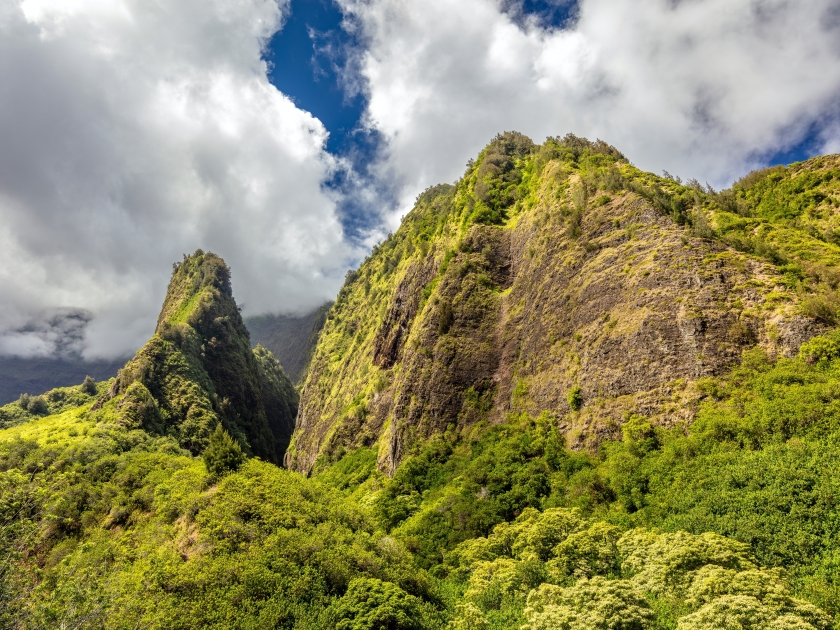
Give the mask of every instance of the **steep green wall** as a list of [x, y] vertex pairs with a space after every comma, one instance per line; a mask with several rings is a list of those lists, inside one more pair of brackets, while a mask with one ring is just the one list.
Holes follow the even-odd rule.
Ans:
[[[826, 329], [840, 305], [834, 271], [840, 248], [813, 225], [832, 225], [838, 160], [831, 156], [764, 175], [754, 174], [725, 193], [637, 170], [611, 145], [570, 136], [537, 146], [520, 134], [506, 133], [489, 144], [456, 185], [442, 185], [423, 192], [397, 232], [384, 241], [346, 282], [328, 316], [302, 392], [301, 407], [286, 464], [310, 472], [322, 456], [325, 464], [349, 447], [376, 446], [381, 468], [390, 471], [429, 436], [464, 427], [484, 419], [499, 423], [510, 413], [550, 414], [573, 446], [594, 448], [603, 438], [620, 435], [620, 425], [632, 414], [641, 414], [666, 427], [694, 417], [698, 406], [697, 380], [720, 373], [739, 362], [743, 350], [758, 345], [775, 356], [791, 356], [803, 341]], [[775, 195], [790, 205], [789, 195], [810, 199], [793, 219], [770, 209]], [[776, 183], [775, 194], [758, 188]]]

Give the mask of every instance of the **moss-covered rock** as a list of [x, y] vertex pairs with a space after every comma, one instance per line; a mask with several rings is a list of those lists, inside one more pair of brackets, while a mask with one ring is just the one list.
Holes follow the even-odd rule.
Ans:
[[[806, 274], [833, 278], [840, 250], [826, 235], [835, 198], [834, 161], [821, 159], [743, 181], [726, 194], [637, 170], [609, 144], [568, 136], [537, 146], [519, 134], [509, 133], [494, 138], [457, 184], [434, 187], [421, 194], [398, 231], [385, 240], [347, 281], [327, 317], [302, 393], [300, 414], [286, 460], [290, 467], [311, 472], [319, 456], [329, 461], [345, 448], [377, 447], [380, 467], [389, 473], [430, 436], [488, 421], [501, 422], [509, 413], [548, 414], [576, 448], [595, 448], [604, 437], [619, 438], [626, 419], [642, 415], [655, 426], [692, 422], [704, 393], [698, 384], [739, 364], [743, 351], [759, 345], [773, 356], [792, 356], [803, 342], [824, 330], [834, 307], [834, 286]], [[794, 217], [776, 210], [796, 198]], [[805, 225], [803, 216], [826, 224], [821, 232]]]
[[249, 337], [232, 294], [229, 269], [219, 256], [199, 250], [180, 263], [176, 263], [154, 336], [119, 373], [109, 391], [97, 401], [93, 409], [113, 410], [120, 422], [140, 426], [146, 430], [174, 435], [181, 446], [197, 455], [206, 448], [211, 434], [220, 422], [247, 452], [279, 464], [292, 432], [298, 399], [297, 393], [270, 352], [261, 347], [251, 350]]

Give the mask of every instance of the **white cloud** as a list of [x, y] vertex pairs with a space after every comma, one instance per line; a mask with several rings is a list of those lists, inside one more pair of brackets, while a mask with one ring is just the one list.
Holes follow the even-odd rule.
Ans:
[[[381, 175], [399, 182], [401, 206], [390, 220], [405, 212], [420, 189], [462, 175], [465, 159], [475, 155], [498, 131], [519, 130], [540, 143], [546, 136], [571, 132], [613, 143], [640, 167], [658, 172], [664, 169], [724, 186], [771, 154], [797, 143], [812, 124], [827, 124], [837, 117], [840, 98], [840, 11], [835, 0], [759, 0], [734, 2], [730, 0], [581, 0], [578, 19], [566, 29], [542, 29], [532, 19], [515, 24], [494, 0], [340, 0], [368, 48], [358, 51], [358, 64], [370, 98], [366, 123], [384, 134], [389, 151], [380, 164]], [[827, 134], [825, 147], [837, 146], [836, 135]]]
[[335, 294], [350, 259], [358, 255], [345, 242], [334, 199], [323, 184], [340, 165], [325, 151], [326, 129], [269, 84], [260, 50], [280, 25], [288, 3], [271, 0], [181, 0], [161, 3], [135, 0], [0, 0], [0, 217], [0, 353], [44, 354], [63, 347], [48, 330], [82, 308], [94, 316], [83, 343], [74, 337], [87, 356], [115, 356], [135, 349], [151, 334], [172, 263], [199, 247], [222, 255], [232, 268], [234, 292], [247, 313], [311, 309]]
[[[220, 253], [232, 267], [234, 292], [247, 312], [303, 310], [333, 296], [357, 251], [347, 244], [336, 210], [341, 199], [323, 185], [343, 165], [325, 150], [326, 129], [269, 84], [260, 50], [288, 13], [288, 0], [0, 0], [0, 296], [0, 354], [83, 350], [87, 356], [114, 356], [136, 348], [151, 332], [166, 284], [168, 264], [199, 247]], [[610, 141], [642, 168], [673, 173], [723, 185], [816, 127], [825, 150], [840, 148], [840, 18], [836, 0], [650, 0], [581, 0], [578, 19], [565, 29], [542, 29], [534, 19], [511, 20], [500, 0], [339, 0], [363, 44], [348, 66], [361, 74], [342, 77], [348, 87], [362, 86], [369, 99], [364, 122], [386, 139], [386, 149], [374, 168], [380, 179], [370, 186], [349, 173], [356, 207], [376, 206], [377, 190], [392, 183], [400, 202], [382, 229], [368, 226], [370, 242], [397, 224], [422, 188], [461, 176], [465, 164], [498, 132], [515, 129], [539, 140], [569, 132]]]

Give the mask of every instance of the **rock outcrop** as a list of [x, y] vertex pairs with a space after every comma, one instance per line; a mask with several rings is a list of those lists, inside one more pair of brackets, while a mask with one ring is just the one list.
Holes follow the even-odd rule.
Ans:
[[94, 409], [113, 405], [119, 422], [136, 425], [152, 432], [173, 434], [182, 446], [195, 453], [201, 452], [219, 421], [252, 454], [276, 463], [281, 462], [292, 432], [298, 404], [298, 394], [270, 352], [259, 346], [252, 351], [248, 334], [232, 294], [229, 269], [219, 256], [200, 251], [176, 263], [154, 336], [119, 373], [110, 391], [96, 402]]
[[799, 295], [777, 259], [756, 247], [731, 247], [721, 226], [727, 215], [724, 197], [693, 182], [691, 186], [638, 171], [613, 146], [569, 136], [537, 147], [518, 133], [496, 137], [456, 186], [438, 186], [423, 193], [397, 233], [387, 239], [346, 283], [328, 317], [302, 393], [301, 406], [286, 464], [310, 472], [321, 456], [328, 461], [350, 447], [378, 444], [380, 465], [388, 472], [430, 435], [503, 419], [509, 414], [549, 415], [574, 446], [593, 447], [605, 436], [618, 436], [624, 420], [635, 414], [665, 425], [691, 421], [703, 394], [703, 379], [736, 366], [745, 350], [757, 346], [774, 355], [792, 355], [803, 341], [826, 329], [818, 320], [803, 316]]

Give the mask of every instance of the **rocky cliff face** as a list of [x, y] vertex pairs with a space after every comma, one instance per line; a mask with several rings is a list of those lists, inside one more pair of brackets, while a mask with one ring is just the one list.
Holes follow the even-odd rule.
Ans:
[[110, 406], [121, 423], [136, 425], [152, 432], [174, 434], [181, 445], [195, 453], [201, 452], [219, 421], [252, 453], [269, 461], [280, 463], [293, 430], [298, 401], [297, 393], [270, 352], [261, 347], [251, 350], [249, 337], [232, 294], [229, 269], [220, 257], [200, 250], [175, 266], [154, 336], [120, 372], [111, 390], [96, 403], [94, 409]]
[[[759, 345], [774, 355], [793, 355], [801, 343], [826, 328], [815, 311], [802, 301], [819, 292], [803, 275], [807, 260], [795, 252], [838, 247], [829, 240], [800, 230], [797, 239], [812, 239], [813, 247], [782, 251], [782, 230], [792, 230], [789, 216], [783, 225], [750, 210], [749, 192], [775, 173], [765, 173], [725, 194], [638, 171], [611, 146], [570, 136], [537, 146], [517, 133], [496, 137], [456, 186], [438, 186], [423, 193], [397, 233], [380, 245], [345, 285], [328, 317], [306, 381], [286, 465], [304, 471], [358, 445], [378, 445], [380, 466], [390, 471], [428, 436], [481, 423], [503, 421], [508, 414], [549, 415], [576, 447], [592, 447], [604, 436], [617, 434], [623, 421], [635, 414], [664, 425], [691, 420], [704, 393], [704, 379], [737, 364], [744, 350]], [[826, 194], [816, 204], [840, 203]]]

